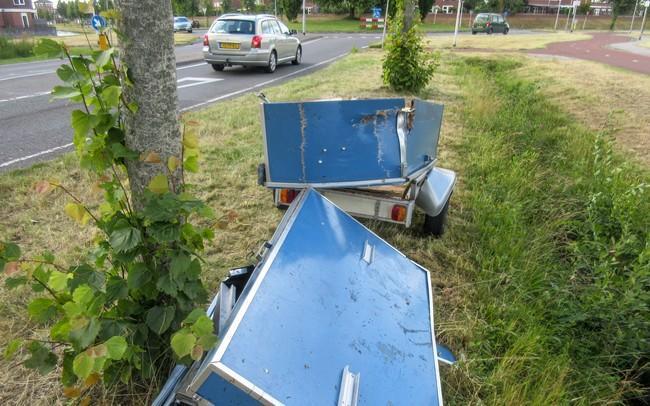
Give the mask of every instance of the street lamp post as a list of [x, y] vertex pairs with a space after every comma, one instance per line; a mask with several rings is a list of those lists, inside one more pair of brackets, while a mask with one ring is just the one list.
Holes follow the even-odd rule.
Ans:
[[635, 5], [632, 17], [632, 19], [629, 31], [631, 33], [633, 29], [633, 26], [635, 18], [636, 15], [639, 2], [639, 0], [635, 0]]
[[453, 43], [453, 47], [456, 47], [457, 42], [457, 38], [460, 22], [460, 13], [462, 4], [462, 0], [458, 0], [457, 16], [456, 17], [455, 27]]
[[303, 0], [302, 5], [302, 32], [304, 36], [306, 33], [306, 0]]
[[384, 25], [383, 29], [381, 46], [382, 50], [384, 48], [384, 44], [387, 27], [388, 19], [388, 12], [389, 8], [390, 0], [387, 0], [386, 5], [385, 16], [384, 21]]
[[650, 5], [650, 0], [646, 0], [645, 2], [645, 6], [641, 28], [639, 38], [640, 41], [642, 38], [645, 26], [646, 18], [648, 9]]
[[561, 1], [563, 0], [558, 0], [558, 8], [557, 12], [556, 17], [554, 28], [555, 31], [557, 31], [557, 26], [559, 21], [559, 17], [561, 6]]

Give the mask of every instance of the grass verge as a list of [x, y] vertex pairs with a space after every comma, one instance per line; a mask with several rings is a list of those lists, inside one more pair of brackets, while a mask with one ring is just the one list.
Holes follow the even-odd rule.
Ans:
[[[506, 50], [510, 51], [536, 49], [546, 47], [549, 43], [586, 40], [592, 38], [592, 35], [575, 33], [570, 34], [566, 33], [541, 33], [539, 34], [513, 35], [492, 34], [494, 35], [479, 34], [470, 36], [465, 35], [457, 37], [457, 49], [471, 49]], [[453, 36], [437, 36], [427, 38], [427, 43], [430, 48], [435, 49], [451, 49], [453, 42]]]
[[[423, 218], [418, 213], [412, 230], [373, 221], [363, 221], [410, 257], [431, 270], [435, 290], [436, 328], [442, 342], [450, 345], [462, 360], [457, 368], [443, 370], [445, 399], [450, 404], [547, 404], [613, 402], [638, 394], [635, 384], [643, 370], [642, 344], [647, 352], [647, 322], [638, 315], [647, 314], [648, 270], [648, 190], [635, 185], [648, 183], [648, 175], [613, 154], [604, 134], [600, 135], [577, 124], [538, 91], [539, 82], [519, 79], [523, 62], [505, 58], [500, 62], [442, 53], [442, 66], [423, 96], [446, 104], [440, 148], [440, 165], [459, 171], [459, 179], [450, 210], [450, 228], [442, 239], [426, 238], [417, 230]], [[183, 119], [201, 122], [202, 171], [189, 177], [196, 191], [220, 216], [213, 224], [216, 236], [205, 255], [209, 265], [203, 278], [213, 289], [228, 268], [253, 262], [253, 253], [272, 233], [283, 214], [273, 207], [269, 191], [256, 185], [256, 165], [263, 160], [258, 100], [251, 94], [184, 115]], [[69, 155], [23, 170], [0, 174], [0, 236], [19, 242], [28, 251], [50, 250], [67, 259], [81, 257], [93, 235], [89, 230], [79, 228], [62, 213], [67, 199], [59, 195], [39, 196], [32, 191], [34, 183], [45, 178], [62, 182], [85, 201], [97, 202], [94, 180], [79, 169], [74, 155]], [[395, 96], [381, 85], [380, 51], [357, 52], [325, 69], [264, 91], [271, 100]], [[44, 378], [0, 360], [0, 402], [28, 404], [62, 404], [56, 372]], [[16, 336], [44, 333], [25, 316], [25, 296], [0, 289], [0, 347]], [[135, 386], [121, 393], [97, 393], [97, 404], [145, 404], [158, 388]]]

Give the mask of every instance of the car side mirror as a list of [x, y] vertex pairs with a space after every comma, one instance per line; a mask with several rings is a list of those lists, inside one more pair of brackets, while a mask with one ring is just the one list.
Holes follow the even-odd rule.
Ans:
[[294, 29], [290, 29], [289, 34], [290, 35], [296, 35], [297, 33], [298, 32]]

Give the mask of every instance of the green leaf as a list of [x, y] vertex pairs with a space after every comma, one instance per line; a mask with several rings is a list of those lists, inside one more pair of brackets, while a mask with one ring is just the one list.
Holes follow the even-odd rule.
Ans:
[[86, 225], [91, 218], [88, 212], [83, 205], [76, 203], [70, 202], [65, 205], [64, 210], [67, 215], [82, 225]]
[[191, 330], [195, 335], [200, 336], [209, 335], [214, 333], [214, 325], [211, 319], [205, 314], [197, 319], [195, 323], [191, 325]]
[[57, 363], [57, 356], [39, 342], [33, 341], [28, 345], [28, 350], [31, 356], [24, 363], [25, 367], [38, 370], [41, 374], [45, 375], [54, 369]]
[[133, 151], [126, 147], [122, 143], [116, 142], [110, 144], [110, 149], [112, 153], [114, 158], [122, 158], [132, 160], [136, 160], [139, 156], [138, 152]]
[[183, 329], [173, 335], [171, 341], [171, 346], [177, 356], [181, 358], [190, 354], [197, 340], [196, 336], [190, 332], [186, 329]]
[[148, 311], [146, 317], [146, 323], [149, 328], [158, 335], [162, 335], [170, 326], [173, 320], [175, 312], [175, 306], [168, 306], [164, 307], [160, 306], [155, 306]]
[[128, 289], [127, 282], [122, 279], [121, 277], [111, 276], [106, 284], [106, 288], [107, 302], [111, 302], [118, 299], [124, 298], [128, 296]]
[[78, 316], [84, 313], [84, 309], [78, 304], [74, 302], [71, 301], [67, 302], [63, 305], [64, 312], [68, 318], [73, 318]]
[[25, 276], [18, 276], [20, 277], [10, 278], [6, 278], [5, 281], [5, 287], [8, 289], [14, 289], [27, 283], [29, 279]]
[[98, 53], [96, 53], [93, 56], [95, 65], [99, 68], [104, 68], [111, 60], [111, 56], [115, 50], [112, 48], [109, 49]]
[[102, 90], [101, 94], [101, 98], [103, 99], [105, 106], [109, 107], [118, 107], [121, 93], [121, 88], [117, 86], [109, 86]]
[[173, 280], [177, 282], [187, 280], [186, 270], [187, 272], [191, 262], [190, 257], [182, 253], [173, 257], [170, 264], [170, 273]]
[[35, 55], [46, 55], [50, 57], [63, 57], [63, 47], [61, 43], [45, 38], [44, 38], [39, 40], [39, 41], [33, 50]]
[[160, 276], [156, 284], [157, 289], [171, 296], [176, 297], [178, 290], [178, 286], [171, 277], [168, 272]]
[[81, 95], [81, 93], [79, 89], [75, 87], [65, 86], [55, 86], [51, 93], [51, 97], [53, 100], [60, 99], [67, 99], [75, 97]]
[[54, 300], [47, 298], [38, 298], [30, 302], [28, 306], [28, 313], [31, 319], [41, 323], [45, 323], [49, 321], [56, 316], [57, 312], [58, 312], [56, 303]]
[[71, 327], [69, 322], [65, 319], [58, 322], [50, 328], [50, 337], [55, 341], [60, 341], [65, 342], [69, 340], [69, 336]]
[[153, 177], [148, 186], [148, 189], [152, 192], [156, 194], [161, 194], [165, 193], [169, 191], [168, 180], [166, 176], [162, 174], [160, 174], [154, 177]]
[[13, 357], [16, 353], [21, 347], [23, 343], [23, 341], [19, 339], [15, 339], [10, 341], [6, 347], [4, 352], [4, 356], [5, 360], [8, 360], [13, 358]]
[[80, 317], [72, 321], [70, 333], [70, 340], [75, 344], [76, 348], [81, 349], [88, 347], [93, 343], [99, 332], [101, 325], [99, 321], [95, 318], [90, 318]]
[[191, 157], [186, 158], [184, 164], [184, 169], [188, 171], [188, 172], [197, 173], [199, 169], [198, 157], [194, 156], [189, 156]]
[[71, 114], [71, 125], [74, 131], [74, 136], [73, 140], [76, 147], [80, 148], [84, 147], [86, 137], [90, 130], [90, 129], [94, 127], [94, 121], [93, 116], [89, 115], [81, 110], [74, 110]]
[[73, 364], [73, 371], [80, 379], [85, 379], [92, 374], [95, 363], [95, 359], [94, 359], [84, 352], [77, 355], [74, 359]]
[[87, 285], [81, 285], [74, 290], [72, 296], [74, 302], [78, 304], [83, 308], [87, 308], [95, 297], [95, 291]]
[[218, 337], [213, 334], [209, 334], [211, 335], [206, 335], [199, 337], [198, 344], [202, 346], [205, 350], [208, 350], [212, 348], [216, 345], [218, 341]]
[[129, 226], [121, 228], [115, 230], [110, 234], [109, 241], [110, 245], [118, 252], [125, 252], [130, 250], [136, 247], [142, 240], [141, 233], [139, 229]]
[[19, 259], [21, 255], [21, 251], [18, 245], [13, 243], [6, 242], [4, 243], [0, 243], [0, 257], [4, 258], [7, 261], [15, 261]]
[[198, 308], [196, 309], [195, 309], [183, 320], [183, 324], [187, 324], [190, 325], [195, 323], [201, 316], [205, 316], [206, 314], [205, 310]]
[[57, 271], [52, 271], [49, 279], [47, 283], [48, 286], [55, 291], [59, 292], [65, 290], [67, 287], [68, 282], [72, 275], [70, 274]]
[[73, 276], [72, 280], [69, 282], [69, 286], [71, 289], [75, 289], [79, 286], [85, 284], [89, 285], [97, 290], [102, 290], [104, 285], [105, 280], [105, 276], [103, 272], [99, 272], [87, 264], [82, 264], [71, 269]]
[[130, 289], [139, 289], [151, 280], [152, 276], [151, 272], [144, 263], [135, 263], [129, 268], [127, 280], [129, 290]]
[[127, 348], [127, 343], [125, 338], [121, 336], [112, 337], [104, 343], [106, 345], [108, 352], [108, 358], [115, 360], [121, 360]]

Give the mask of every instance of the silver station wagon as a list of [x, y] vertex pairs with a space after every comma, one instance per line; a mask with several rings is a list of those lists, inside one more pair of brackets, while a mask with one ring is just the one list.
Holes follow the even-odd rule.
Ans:
[[204, 59], [217, 71], [221, 71], [227, 66], [253, 66], [264, 67], [268, 73], [274, 72], [278, 64], [288, 62], [297, 65], [301, 63], [302, 55], [302, 47], [299, 39], [295, 37], [296, 31], [290, 30], [280, 21], [272, 15], [230, 15], [216, 20], [204, 36], [203, 47]]

